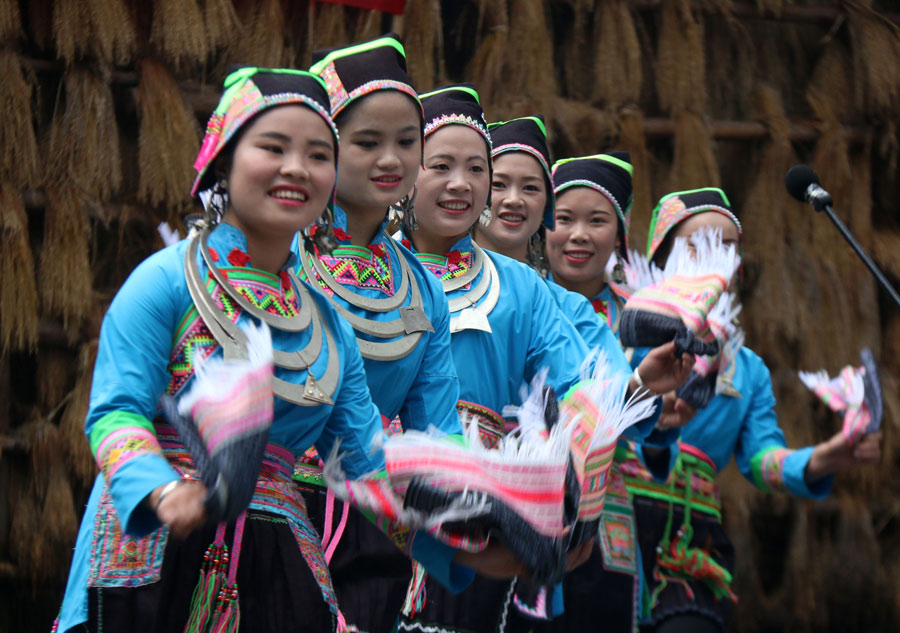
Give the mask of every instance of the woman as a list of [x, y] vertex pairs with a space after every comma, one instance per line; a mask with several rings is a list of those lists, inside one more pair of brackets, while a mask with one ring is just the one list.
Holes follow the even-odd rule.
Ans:
[[[547, 257], [554, 281], [571, 291], [581, 294], [590, 300], [597, 314], [608, 323], [613, 332], [617, 332], [620, 313], [628, 296], [620, 284], [624, 283], [623, 268], [628, 256], [627, 244], [632, 198], [631, 182], [633, 171], [627, 151], [559, 160], [553, 167], [554, 191], [556, 195], [555, 229], [547, 233]], [[606, 277], [606, 268], [613, 253], [617, 260], [610, 280]]]
[[[631, 210], [633, 169], [626, 151], [558, 161], [553, 168], [554, 192], [557, 196], [555, 225], [547, 233], [547, 257], [553, 280], [585, 302], [589, 299], [586, 318], [602, 325], [603, 331], [616, 340], [619, 315], [628, 295], [622, 286], [607, 283], [606, 263], [614, 252], [620, 262], [626, 261], [627, 253], [625, 246]], [[632, 501], [622, 479], [618, 461], [614, 461], [610, 474], [610, 486], [601, 527], [604, 536], [586, 564], [568, 574], [564, 583], [565, 613], [546, 627], [556, 631], [580, 630], [594, 622], [602, 622], [606, 631], [634, 631], [639, 620], [641, 589], [640, 557]], [[674, 439], [670, 433], [655, 431], [642, 440], [648, 454], [653, 453], [653, 473], [663, 477], [667, 474], [669, 453], [652, 447], [665, 447]], [[657, 426], [681, 423], [675, 413], [664, 408]], [[568, 314], [579, 314], [569, 300]], [[594, 599], [599, 594], [609, 597], [604, 600]]]
[[[338, 439], [347, 455], [343, 468], [356, 476], [380, 468], [384, 460], [370, 447], [381, 435], [380, 417], [367, 391], [361, 359], [352, 332], [323, 297], [295, 278], [291, 242], [295, 233], [316, 221], [333, 196], [338, 134], [329, 115], [326, 88], [317, 76], [302, 71], [243, 68], [230, 74], [195, 165], [199, 173], [191, 193], [212, 190], [213, 205], [200, 235], [160, 251], [138, 266], [117, 294], [103, 322], [86, 430], [100, 470], [82, 522], [57, 628], [62, 632], [85, 626], [89, 630], [171, 631], [184, 629], [189, 618], [199, 618], [198, 630], [223, 625], [227, 613], [255, 631], [334, 630], [338, 609], [320, 545], [291, 480], [293, 459], [314, 443], [326, 456]], [[179, 396], [192, 385], [197, 361], [223, 354], [220, 348], [231, 344], [218, 333], [255, 320], [270, 323], [274, 348], [288, 353], [288, 362], [276, 356], [274, 416], [264, 462], [249, 509], [236, 525], [206, 525], [204, 503], [206, 492], [177, 432], [156, 419], [160, 395]], [[192, 599], [199, 574], [208, 581], [206, 555], [230, 575], [218, 599], [206, 604], [202, 590]], [[437, 562], [432, 571], [450, 576], [453, 553], [421, 538], [422, 560]]]
[[[337, 247], [329, 252], [314, 248], [310, 253], [301, 241], [297, 241], [301, 277], [315, 281], [341, 315], [352, 324], [361, 350], [369, 390], [384, 422], [398, 419], [404, 429], [424, 430], [432, 426], [443, 433], [461, 433], [457, 411], [458, 383], [450, 351], [449, 312], [440, 286], [407, 249], [390, 239], [384, 232], [388, 209], [414, 187], [422, 156], [422, 107], [407, 71], [403, 46], [391, 33], [369, 42], [313, 53], [313, 71], [323, 78], [329, 89], [331, 110], [341, 138], [333, 232]], [[295, 479], [304, 482], [311, 519], [322, 534], [334, 533], [326, 550], [339, 602], [350, 627], [369, 633], [388, 633], [394, 628], [410, 578], [410, 560], [356, 510], [327, 494], [320, 478], [317, 455], [308, 455], [298, 466]]]
[[[579, 369], [589, 351], [572, 324], [562, 315], [543, 280], [527, 266], [502, 255], [481, 250], [469, 234], [478, 218], [490, 218], [489, 196], [491, 164], [491, 143], [477, 93], [470, 84], [442, 88], [422, 96], [426, 116], [424, 164], [418, 179], [414, 226], [407, 213], [404, 218], [404, 236], [419, 258], [440, 279], [449, 301], [451, 316], [451, 346], [460, 379], [460, 407], [478, 421], [484, 443], [491, 445], [505, 432], [506, 423], [500, 413], [505, 405], [521, 403], [519, 386], [530, 381], [540, 368], [548, 368], [547, 383], [561, 395], [578, 380]], [[494, 631], [499, 624], [505, 600], [511, 594], [508, 582], [492, 582], [479, 579], [471, 589], [455, 597], [428, 580], [422, 611], [401, 621], [401, 629], [429, 631], [435, 626], [454, 631]], [[653, 392], [668, 391], [688, 376], [691, 358], [675, 358], [673, 345], [651, 351], [629, 384], [629, 393], [638, 388], [638, 378]], [[570, 555], [576, 563], [589, 551], [589, 545]], [[625, 362], [624, 371], [632, 372]]]
[[[647, 630], [672, 633], [678, 631], [723, 631], [735, 597], [730, 587], [735, 552], [721, 524], [721, 507], [714, 479], [734, 456], [741, 474], [764, 492], [785, 492], [799, 497], [821, 499], [829, 494], [834, 472], [857, 464], [877, 462], [880, 456], [880, 432], [866, 436], [855, 447], [849, 444], [841, 431], [827, 441], [812, 447], [789, 450], [777, 421], [769, 371], [761, 358], [743, 346], [734, 359], [733, 392], [716, 395], [683, 427], [677, 447], [678, 459], [667, 482], [654, 481], [644, 468], [642, 448], [636, 445], [622, 466], [626, 482], [633, 495], [644, 568], [653, 604]], [[721, 230], [724, 243], [740, 244], [742, 229], [724, 193], [720, 189], [708, 188], [672, 193], [662, 198], [652, 214], [647, 256], [662, 267], [676, 237], [687, 238], [706, 226]]]

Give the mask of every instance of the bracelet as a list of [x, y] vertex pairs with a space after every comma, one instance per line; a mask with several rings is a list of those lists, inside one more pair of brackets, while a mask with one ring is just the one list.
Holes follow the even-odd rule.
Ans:
[[182, 483], [181, 479], [173, 481], [166, 484], [161, 491], [158, 497], [154, 509], [156, 513], [164, 498]]
[[639, 389], [640, 388], [646, 388], [642, 379], [639, 373], [639, 369], [640, 368], [636, 367], [632, 375]]

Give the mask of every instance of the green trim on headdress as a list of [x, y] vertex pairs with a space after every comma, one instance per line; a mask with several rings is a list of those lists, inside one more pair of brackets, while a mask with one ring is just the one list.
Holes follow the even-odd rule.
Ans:
[[541, 131], [544, 137], [547, 138], [548, 134], [544, 122], [539, 117], [531, 116], [526, 116], [524, 117], [520, 117], [506, 121], [499, 121], [490, 123], [488, 126], [489, 131], [495, 127], [507, 124], [515, 121], [530, 120], [536, 124]]
[[396, 49], [404, 59], [406, 57], [405, 50], [402, 44], [393, 37], [386, 36], [375, 40], [343, 48], [333, 51], [327, 55], [321, 60], [311, 66], [310, 71], [317, 75], [321, 73], [326, 66], [338, 59], [372, 50], [387, 45]]
[[468, 87], [456, 85], [446, 87], [437, 89], [427, 93], [419, 94], [421, 100], [427, 97], [431, 97], [443, 93], [453, 91], [460, 91], [465, 92], [471, 95], [480, 106], [480, 98], [476, 90]]
[[[723, 190], [716, 187], [706, 187], [689, 190], [673, 192], [665, 195], [658, 202], [652, 212], [648, 234], [647, 249], [647, 257], [652, 259], [670, 231], [681, 222], [689, 216], [708, 211], [720, 213], [733, 221], [738, 230], [739, 236], [742, 236], [743, 228], [731, 208], [731, 203]], [[701, 194], [699, 200], [697, 194]]]
[[555, 171], [557, 167], [564, 164], [588, 159], [601, 160], [617, 166], [627, 171], [629, 176], [633, 177], [634, 171], [633, 166], [627, 162], [606, 154], [598, 154], [588, 156], [569, 158], [557, 160], [553, 165], [552, 170]]

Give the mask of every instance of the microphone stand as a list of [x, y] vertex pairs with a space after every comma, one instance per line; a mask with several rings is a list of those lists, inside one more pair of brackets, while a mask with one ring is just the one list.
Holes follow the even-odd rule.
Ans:
[[893, 287], [879, 268], [863, 249], [859, 243], [846, 227], [839, 217], [835, 213], [830, 202], [823, 205], [818, 204], [812, 203], [816, 211], [823, 210], [840, 232], [845, 239], [851, 246], [859, 257], [877, 280], [888, 293], [899, 309], [900, 307], [900, 295]]

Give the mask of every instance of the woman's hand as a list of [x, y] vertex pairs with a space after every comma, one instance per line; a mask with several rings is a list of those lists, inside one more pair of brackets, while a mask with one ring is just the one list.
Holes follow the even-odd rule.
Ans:
[[882, 431], [864, 435], [856, 444], [850, 444], [841, 430], [831, 438], [815, 447], [804, 472], [804, 478], [807, 484], [813, 483], [820, 479], [837, 471], [859, 465], [879, 463], [881, 457], [880, 445], [882, 438]]
[[506, 546], [497, 541], [491, 540], [485, 549], [479, 552], [458, 551], [454, 557], [454, 562], [473, 569], [479, 574], [488, 578], [500, 580], [513, 578], [517, 576], [527, 576], [527, 569]]
[[[684, 353], [679, 358], [675, 354], [675, 342], [669, 342], [651, 350], [641, 362], [637, 369], [644, 386], [653, 393], [657, 395], [672, 391], [683, 384], [688, 378], [695, 361], [693, 354]], [[636, 382], [632, 376], [629, 386], [633, 392], [638, 386]]]
[[567, 553], [566, 570], [568, 572], [586, 563], [590, 557], [596, 543], [594, 539], [590, 539], [590, 540], [576, 547]]
[[675, 391], [671, 391], [662, 395], [662, 410], [656, 428], [660, 430], [666, 430], [683, 427], [688, 422], [696, 415], [697, 411], [690, 405], [682, 399], [677, 397]]
[[160, 522], [168, 526], [172, 535], [178, 539], [184, 539], [192, 532], [203, 525], [206, 519], [206, 512], [204, 501], [208, 490], [202, 483], [193, 481], [179, 481], [176, 486], [160, 498], [167, 484], [157, 487], [149, 496], [150, 507], [154, 508]]

